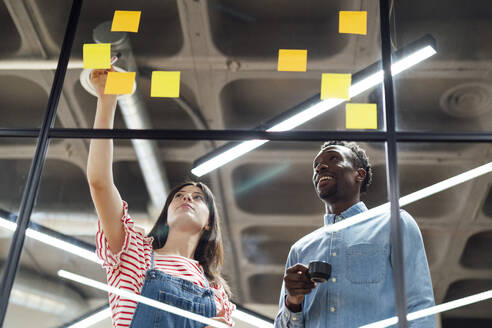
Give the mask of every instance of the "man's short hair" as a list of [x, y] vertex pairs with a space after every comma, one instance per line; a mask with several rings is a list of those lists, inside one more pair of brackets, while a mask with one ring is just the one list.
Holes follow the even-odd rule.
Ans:
[[362, 193], [366, 192], [372, 181], [373, 172], [372, 167], [369, 161], [369, 159], [364, 149], [363, 149], [355, 142], [340, 141], [336, 140], [337, 141], [329, 141], [324, 143], [321, 147], [321, 151], [323, 151], [327, 148], [331, 146], [343, 146], [349, 148], [353, 152], [354, 156], [355, 154], [353, 163], [356, 168], [363, 168], [366, 172], [366, 176], [360, 187], [360, 192]]

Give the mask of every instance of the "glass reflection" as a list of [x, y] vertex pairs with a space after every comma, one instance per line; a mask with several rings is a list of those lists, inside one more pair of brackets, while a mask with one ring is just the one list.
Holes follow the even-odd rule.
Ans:
[[[135, 10], [133, 1], [85, 2], [54, 127], [85, 128], [94, 126], [97, 99], [84, 88], [81, 78], [82, 45], [113, 36], [125, 46], [117, 66], [138, 72], [137, 83], [138, 96], [119, 102], [112, 127], [118, 128], [211, 129], [246, 129], [256, 127], [319, 93], [321, 72], [330, 71], [355, 73], [379, 59], [378, 19], [369, 19], [367, 37], [340, 35], [337, 30], [339, 10], [360, 10], [357, 2], [309, 0], [301, 4], [276, 1], [267, 9], [261, 1], [238, 3], [226, 0], [213, 0], [188, 6], [178, 1], [147, 1], [139, 8], [143, 13], [139, 34], [99, 34], [102, 23], [110, 21], [115, 10]], [[274, 319], [289, 249], [295, 242], [323, 225], [322, 212], [341, 214], [354, 208], [358, 198], [324, 208], [312, 184], [312, 160], [319, 151], [319, 144], [270, 142], [203, 177], [216, 197], [223, 220], [226, 245], [224, 275], [231, 286], [235, 300]], [[483, 3], [471, 7], [418, 1], [411, 5], [396, 2], [391, 9], [396, 23], [395, 49], [430, 33], [437, 39], [440, 54], [395, 78], [398, 129], [417, 131], [491, 131], [491, 87], [486, 73], [489, 48], [490, 6]], [[490, 289], [490, 262], [486, 253], [491, 241], [489, 222], [492, 210], [489, 174], [403, 206], [418, 224], [405, 214], [402, 221], [413, 229], [414, 242], [405, 241], [406, 270], [420, 271], [407, 274], [409, 312], [431, 303], [426, 268], [428, 260], [437, 305]], [[312, 290], [302, 308], [307, 315], [324, 312], [325, 318], [344, 317], [331, 325], [352, 326], [394, 316], [394, 304], [371, 311], [371, 305], [392, 302], [390, 286], [373, 304], [356, 293], [391, 281], [391, 251], [369, 238], [389, 238], [386, 222], [383, 228], [371, 226], [382, 217], [328, 233], [325, 258], [332, 264], [331, 280]], [[29, 325], [28, 318], [50, 326], [63, 325], [97, 309], [107, 301], [107, 294], [60, 279], [55, 273], [62, 268], [105, 282], [104, 272], [95, 264], [31, 238], [26, 243], [7, 321], [16, 326]], [[142, 155], [142, 142], [116, 139], [113, 172], [116, 185], [131, 207], [132, 217], [149, 233], [164, 204], [163, 189], [194, 177], [190, 172], [194, 160], [210, 152], [210, 142], [148, 141], [152, 160]], [[98, 221], [86, 179], [87, 140], [53, 140], [32, 221], [78, 240], [92, 250]], [[486, 146], [466, 144], [405, 144], [400, 147], [401, 196], [405, 196], [490, 161]], [[0, 8], [5, 45], [0, 51], [5, 60], [32, 56], [31, 50], [41, 44], [40, 59], [57, 57], [71, 3], [59, 0], [56, 6], [33, 0], [29, 4], [33, 19], [24, 25], [40, 27], [31, 33], [40, 39], [31, 43], [14, 26], [21, 16], [3, 3]], [[0, 84], [0, 128], [38, 127], [43, 117], [53, 72], [9, 68]], [[2, 171], [6, 173], [0, 189], [0, 208], [17, 214], [19, 199], [31, 159], [25, 152], [35, 139], [0, 139]], [[387, 202], [384, 151], [383, 144], [361, 143], [372, 162], [374, 173], [371, 189], [359, 197], [370, 210]], [[150, 98], [152, 71], [172, 69], [182, 71], [179, 99]], [[442, 326], [490, 324], [490, 316], [484, 309], [490, 300], [442, 314]], [[275, 71], [279, 48], [309, 49], [308, 73], [283, 73]], [[345, 130], [344, 105], [339, 105], [300, 126], [304, 129]], [[372, 85], [350, 101], [357, 103], [377, 103], [381, 110], [381, 88]], [[327, 186], [347, 177], [328, 171], [332, 175], [314, 183]], [[319, 258], [309, 253], [301, 259], [291, 255], [287, 265]], [[142, 108], [134, 121], [124, 115], [125, 108]], [[370, 18], [378, 16], [377, 4], [363, 4]], [[7, 231], [1, 238], [5, 258], [9, 235]], [[355, 312], [345, 308], [357, 309], [363, 316], [343, 321]], [[351, 211], [339, 222], [329, 222], [333, 225], [349, 222]], [[30, 317], [20, 315], [27, 309], [33, 313]], [[426, 247], [426, 259], [422, 252], [422, 240]], [[417, 275], [422, 281], [409, 283]], [[154, 174], [159, 166], [164, 174]], [[383, 120], [379, 109], [378, 122]]]
[[431, 34], [437, 41], [438, 53], [424, 63], [417, 69], [405, 72], [395, 78], [395, 90], [397, 109], [397, 126], [399, 130], [412, 131], [434, 131], [449, 132], [453, 131], [486, 132], [490, 131], [492, 116], [491, 108], [492, 90], [489, 78], [482, 73], [481, 67], [492, 53], [492, 49], [487, 41], [490, 34], [490, 18], [492, 14], [490, 4], [483, 2], [471, 7], [465, 7], [456, 1], [450, 6], [437, 1], [430, 4], [425, 1], [419, 0], [410, 6], [406, 3], [394, 2], [394, 42], [397, 47], [425, 34]]
[[[362, 193], [370, 194], [373, 172], [373, 166], [364, 149], [372, 151], [373, 149], [353, 143], [341, 142], [326, 142], [314, 157], [312, 168], [312, 181], [316, 195], [324, 205], [324, 226], [300, 239], [290, 248], [279, 303], [280, 310], [275, 320], [275, 327], [301, 326], [312, 327], [323, 326], [356, 327], [393, 317], [396, 312], [394, 299], [395, 295], [393, 276], [395, 254], [390, 241], [390, 215], [388, 206], [378, 206], [369, 210], [361, 198]], [[407, 281], [412, 284], [411, 299], [408, 309], [421, 309], [434, 305], [431, 279], [420, 232], [412, 216], [406, 212], [402, 212], [403, 228], [403, 241], [406, 247], [404, 259], [407, 268], [413, 268], [407, 274]], [[422, 327], [436, 327], [432, 317], [418, 321]], [[380, 152], [375, 161], [384, 159], [384, 153]]]
[[[301, 8], [296, 4], [276, 4], [283, 10], [272, 12], [256, 0], [247, 5], [220, 0], [213, 0], [188, 12], [180, 2], [168, 1], [163, 3], [149, 1], [136, 8], [128, 1], [108, 1], [104, 3], [87, 3], [83, 6], [60, 106], [59, 126], [71, 128], [92, 127], [96, 99], [90, 87], [88, 70], [82, 70], [82, 51], [84, 43], [112, 43], [112, 54], [121, 56], [114, 66], [127, 71], [137, 72], [135, 93], [130, 96], [141, 115], [150, 118], [138, 127], [132, 120], [124, 120], [127, 105], [121, 100], [115, 119], [115, 128], [180, 129], [247, 129], [254, 128], [305, 101], [313, 97], [319, 99], [322, 73], [335, 72], [354, 74], [379, 60], [378, 31], [376, 20], [368, 19], [368, 34], [364, 38], [338, 33], [339, 10], [360, 10], [356, 4], [337, 1], [329, 4], [319, 0], [309, 0]], [[68, 4], [61, 4], [52, 10], [38, 3], [36, 8], [43, 18], [49, 11], [50, 25], [43, 21], [51, 51], [58, 49], [62, 36], [61, 32], [69, 10]], [[181, 71], [180, 98], [151, 98], [152, 74], [156, 71]], [[278, 50], [283, 49], [308, 49], [308, 72], [295, 74], [277, 71]], [[138, 10], [142, 12], [138, 33], [110, 32], [109, 28], [115, 10]], [[303, 129], [344, 130], [344, 106], [336, 106], [334, 110], [304, 124]], [[374, 90], [373, 86], [357, 96], [352, 97], [351, 102], [368, 102], [370, 93]], [[378, 17], [378, 6], [368, 5], [365, 9], [370, 17]], [[207, 20], [185, 20], [188, 15], [206, 15]], [[191, 49], [207, 49], [199, 53]], [[286, 28], [291, 32], [284, 34]]]
[[1, 267], [0, 274], [5, 270], [4, 264], [7, 258], [11, 243], [11, 239], [16, 225], [15, 225], [24, 188], [27, 178], [30, 166], [31, 158], [34, 152], [34, 147], [26, 146], [13, 151], [11, 145], [22, 143], [34, 143], [35, 139], [0, 138], [0, 169], [2, 173], [2, 182], [0, 185], [0, 260]]
[[[487, 310], [490, 306], [490, 300], [485, 300], [465, 306], [468, 297], [491, 290], [488, 254], [490, 241], [490, 230], [487, 226], [488, 218], [487, 210], [490, 205], [489, 191], [490, 187], [491, 158], [487, 153], [485, 144], [437, 144], [408, 143], [399, 146], [400, 164], [408, 163], [400, 168], [400, 186], [403, 196], [421, 191], [424, 187], [447, 182], [447, 188], [403, 207], [414, 214], [422, 235], [431, 274], [436, 305], [447, 304], [456, 300], [458, 307], [439, 314], [438, 320], [442, 327], [454, 327], [465, 322], [476, 327], [486, 327], [491, 322], [487, 317]], [[408, 293], [412, 290], [412, 286], [406, 283], [408, 302], [412, 298]], [[456, 181], [455, 176], [464, 177], [462, 181]], [[460, 149], [455, 152], [449, 152], [448, 149]], [[475, 176], [468, 174], [475, 172]]]

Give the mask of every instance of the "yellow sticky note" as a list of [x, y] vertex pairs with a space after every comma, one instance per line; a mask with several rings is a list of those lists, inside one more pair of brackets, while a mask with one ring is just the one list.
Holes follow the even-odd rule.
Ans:
[[339, 74], [323, 73], [321, 83], [321, 99], [336, 98], [344, 99], [349, 100], [349, 89], [351, 85], [351, 74]]
[[377, 129], [377, 104], [361, 104], [351, 103], [346, 105], [346, 129]]
[[109, 72], [107, 79], [104, 94], [132, 94], [136, 74], [135, 72]]
[[85, 69], [109, 69], [111, 66], [111, 43], [106, 43], [104, 44], [84, 44], [83, 49], [83, 61]]
[[363, 35], [367, 35], [367, 11], [340, 11], [339, 16], [339, 33], [358, 34]]
[[180, 91], [180, 71], [152, 71], [151, 88], [151, 97], [163, 97], [178, 98]]
[[284, 49], [280, 49], [278, 59], [278, 71], [289, 71], [302, 72], [306, 72], [307, 68], [307, 50], [298, 50]]
[[140, 23], [141, 11], [126, 11], [116, 10], [114, 14], [111, 30], [113, 32], [138, 32], [139, 24]]

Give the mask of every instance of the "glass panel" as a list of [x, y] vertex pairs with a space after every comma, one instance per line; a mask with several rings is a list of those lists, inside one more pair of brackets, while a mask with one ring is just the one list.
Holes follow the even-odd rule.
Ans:
[[[58, 119], [64, 127], [75, 128], [85, 128], [92, 127], [96, 108], [97, 98], [86, 89], [90, 85], [89, 70], [83, 71], [83, 44], [113, 42], [112, 55], [120, 54], [120, 59], [113, 65], [118, 69], [134, 72], [138, 69], [139, 75], [136, 80], [137, 93], [141, 101], [138, 106], [145, 112], [141, 115], [148, 115], [154, 128], [176, 128], [193, 129], [194, 125], [192, 117], [171, 98], [150, 98], [150, 84], [152, 71], [157, 70], [157, 65], [164, 65], [166, 70], [180, 70], [191, 62], [188, 55], [182, 55], [184, 43], [177, 1], [172, 0], [160, 1], [147, 1], [137, 5], [132, 1], [84, 2], [70, 60], [72, 65], [68, 72], [63, 89], [68, 101], [60, 103]], [[141, 11], [138, 33], [110, 32], [111, 25], [115, 10], [132, 11]], [[195, 98], [188, 81], [181, 84], [181, 95], [193, 109], [197, 107]], [[62, 1], [57, 1], [61, 3], [55, 10], [56, 19], [60, 26], [71, 8]], [[115, 128], [128, 128], [119, 110], [115, 120]], [[52, 6], [37, 0], [40, 11], [45, 13], [53, 12]], [[52, 37], [59, 39], [63, 37], [63, 31], [53, 26], [49, 32]], [[179, 60], [187, 62], [180, 65]], [[150, 124], [143, 127], [151, 128]]]
[[[488, 145], [468, 143], [440, 144], [409, 143], [399, 145], [400, 187], [402, 196], [418, 192], [424, 188], [460, 175], [467, 175], [470, 170], [482, 167], [482, 171], [477, 177], [460, 184], [452, 185], [447, 189], [431, 195], [403, 207], [415, 220], [422, 235], [425, 252], [430, 270], [435, 301], [437, 305], [492, 290], [492, 265], [490, 258], [490, 246], [492, 246], [492, 235], [490, 225], [491, 215], [490, 211], [491, 203], [490, 193], [491, 183], [490, 169], [483, 169], [486, 164], [490, 165], [492, 157], [487, 153]], [[416, 296], [425, 294], [425, 270], [419, 269], [424, 267], [425, 259], [419, 255], [419, 244], [415, 240], [421, 240], [416, 231], [414, 241], [411, 240], [412, 230], [408, 218], [403, 217], [403, 231], [407, 238], [404, 243], [407, 281], [406, 287], [410, 312], [431, 306], [416, 305]], [[492, 319], [488, 310], [492, 304], [490, 299], [444, 312], [437, 316], [437, 321], [444, 327], [455, 327], [466, 324], [475, 327], [486, 327], [492, 323]]]
[[[250, 1], [246, 3], [224, 0], [212, 0], [203, 5], [196, 3], [186, 6], [178, 1], [148, 1], [136, 7], [131, 1], [88, 2], [84, 4], [71, 59], [72, 68], [68, 71], [63, 93], [67, 101], [60, 102], [58, 118], [62, 126], [72, 128], [92, 128], [97, 99], [87, 91], [90, 85], [88, 72], [81, 69], [83, 43], [114, 42], [112, 47], [113, 55], [120, 52], [122, 57], [115, 63], [116, 67], [138, 73], [136, 80], [136, 91], [132, 96], [120, 97], [114, 128], [196, 129], [239, 129], [268, 128], [273, 125], [265, 123], [309, 99], [313, 100], [305, 109], [320, 101], [321, 79], [322, 73], [356, 74], [380, 59], [377, 3], [361, 4], [359, 0], [343, 1], [308, 0], [302, 3], [273, 1], [266, 9], [262, 1]], [[165, 98], [151, 97], [152, 74], [156, 71], [181, 71], [179, 98]], [[299, 126], [300, 129], [345, 130], [345, 104], [329, 106], [329, 110]], [[340, 34], [338, 28], [340, 11], [367, 10], [367, 35]], [[142, 10], [139, 33], [131, 33], [107, 32], [115, 10]], [[307, 72], [279, 72], [277, 68], [279, 49], [296, 49], [307, 50]], [[57, 22], [48, 30], [53, 39], [61, 39], [61, 30], [57, 27], [64, 20], [69, 9], [65, 3], [53, 9], [37, 0], [41, 12], [50, 12]], [[376, 89], [370, 86], [351, 99], [351, 103], [374, 103], [371, 93]], [[127, 121], [125, 113], [136, 109], [140, 114]], [[107, 22], [105, 34], [100, 31], [102, 22]], [[140, 119], [146, 115], [151, 119], [141, 124]], [[378, 129], [384, 129], [380, 113]], [[367, 72], [358, 77], [366, 77], [371, 75]]]
[[[31, 219], [35, 233], [34, 237], [27, 237], [6, 318], [6, 325], [22, 327], [36, 323], [41, 327], [59, 327], [74, 324], [108, 305], [108, 293], [64, 278], [59, 275], [59, 270], [64, 270], [97, 281], [106, 283], [106, 272], [95, 259], [95, 239], [98, 218], [91, 197], [86, 175], [87, 149], [85, 145], [86, 140], [74, 139], [54, 140], [50, 146], [40, 185], [38, 198]], [[153, 205], [133, 148], [121, 144], [116, 147], [114, 158], [114, 180], [124, 200], [129, 204], [130, 212], [136, 223], [148, 232], [159, 214]], [[205, 143], [197, 143], [198, 147], [191, 150], [188, 144], [175, 142], [164, 150], [160, 164], [170, 178], [167, 182], [174, 185], [190, 179], [191, 160], [190, 155], [205, 150]], [[111, 327], [111, 318], [109, 313], [93, 327]], [[20, 160], [9, 166], [13, 170], [19, 170], [28, 164]], [[217, 188], [209, 177], [202, 179], [216, 191]], [[69, 250], [72, 244], [81, 248], [74, 252]], [[154, 189], [158, 183], [154, 178], [152, 185]], [[9, 177], [14, 177], [14, 173], [7, 170]], [[21, 315], [29, 310], [30, 316]], [[59, 242], [69, 243], [60, 246]], [[55, 239], [45, 240], [51, 236]]]
[[[56, 65], [56, 58], [59, 54], [59, 50], [49, 48], [42, 36], [43, 27], [52, 23], [51, 16], [39, 17], [36, 12], [30, 12], [30, 4], [6, 1], [0, 4], [0, 14], [1, 28], [0, 37], [2, 45], [0, 52], [2, 59], [0, 67], [0, 128], [39, 128], [43, 121], [53, 78], [52, 70], [41, 69], [45, 61], [49, 61]], [[34, 143], [36, 139], [25, 139], [20, 142], [30, 144]], [[54, 46], [59, 47], [58, 44], [50, 43]], [[61, 30], [65, 29], [65, 22]], [[49, 57], [54, 59], [45, 59]]]
[[[47, 328], [65, 326], [80, 321], [80, 318], [100, 308], [108, 302], [107, 293], [62, 279], [57, 275], [58, 271], [64, 269], [97, 280], [104, 281], [105, 277], [104, 271], [98, 263], [94, 263], [90, 255], [94, 258], [94, 237], [96, 229], [97, 218], [91, 205], [89, 190], [80, 152], [83, 148], [82, 140], [54, 140], [50, 145], [47, 160], [43, 170], [37, 201], [31, 217], [31, 228], [26, 238], [5, 321], [6, 327], [25, 327], [34, 325]], [[30, 159], [17, 159], [10, 165], [12, 172], [7, 170], [7, 177], [16, 177], [14, 173], [30, 166]], [[107, 316], [105, 320], [91, 327], [111, 327], [111, 318]], [[70, 252], [72, 246], [80, 247], [77, 250]]]
[[[9, 302], [5, 325], [23, 327], [35, 324], [40, 327], [57, 327], [67, 324], [107, 303], [107, 294], [94, 289], [66, 281], [57, 276], [57, 272], [62, 269], [80, 274], [90, 278], [103, 281], [104, 274], [99, 265], [46, 243], [30, 238], [26, 238], [18, 272]], [[85, 231], [81, 231], [81, 218], [79, 222], [74, 222], [74, 228], [79, 235], [77, 239], [83, 240]], [[89, 219], [85, 219], [85, 230], [94, 230], [94, 224], [87, 228]], [[111, 327], [111, 322], [108, 316], [105, 324], [98, 327]], [[49, 232], [40, 232], [44, 236], [54, 235]], [[55, 222], [61, 226], [59, 230], [63, 230], [62, 222]], [[62, 221], [59, 216], [51, 221]], [[42, 214], [38, 212], [33, 214], [33, 218]], [[85, 247], [90, 249], [90, 244]], [[80, 241], [78, 245], [84, 245]]]
[[[202, 180], [209, 185], [216, 198], [222, 220], [222, 234], [225, 246], [225, 253], [223, 273], [231, 287], [234, 302], [273, 319], [277, 313], [283, 273], [290, 247], [302, 237], [323, 226], [325, 207], [317, 196], [312, 182], [313, 160], [320, 150], [320, 142], [270, 142], [262, 148], [249, 153], [214, 172], [204, 176]], [[31, 293], [22, 297], [31, 304], [22, 305], [34, 313], [32, 317], [21, 316], [18, 308], [12, 304], [6, 318], [22, 326], [31, 324], [28, 320], [35, 318], [44, 327], [55, 327], [79, 320], [83, 315], [97, 310], [108, 301], [106, 293], [60, 277], [57, 271], [64, 270], [101, 282], [106, 282], [105, 272], [98, 264], [62, 249], [27, 238], [15, 287], [20, 290], [27, 290]], [[97, 218], [90, 195], [86, 175], [86, 156], [85, 139], [58, 140], [51, 145], [41, 181], [39, 197], [31, 219], [42, 232], [90, 250], [94, 247]], [[306, 264], [313, 260], [323, 260], [333, 265], [330, 281], [318, 287], [321, 293], [336, 291], [341, 296], [321, 303], [329, 307], [330, 311], [345, 313], [344, 318], [354, 317], [346, 302], [357, 304], [360, 300], [356, 297], [345, 296], [345, 288], [360, 287], [360, 263], [353, 259], [359, 255], [357, 245], [376, 241], [360, 233], [381, 220], [386, 222], [376, 235], [383, 241], [377, 247], [379, 268], [370, 268], [367, 274], [382, 281], [380, 274], [390, 274], [389, 221], [384, 215], [378, 219], [369, 220], [330, 234], [334, 238], [331, 248], [322, 246], [324, 256], [307, 255], [297, 261]], [[160, 212], [155, 206], [149, 190], [159, 184], [155, 177], [151, 185], [146, 185], [144, 176], [155, 173], [141, 167], [134, 149], [121, 143], [115, 146], [113, 171], [115, 184], [124, 200], [128, 202], [130, 214], [138, 226], [149, 232]], [[168, 142], [169, 147], [160, 147], [156, 158], [167, 175], [169, 184], [174, 186], [193, 177], [190, 172], [194, 158], [206, 154], [211, 144], [207, 141], [202, 141], [189, 148], [184, 142]], [[374, 180], [367, 194], [361, 197], [370, 209], [386, 202], [385, 180], [378, 177], [384, 176], [385, 164], [383, 146], [373, 143], [359, 143], [367, 153], [375, 171]], [[361, 309], [357, 326], [394, 315], [394, 308], [390, 306], [374, 316], [371, 309]], [[385, 297], [393, 304], [393, 291], [389, 290], [377, 297]], [[238, 327], [253, 327], [236, 318]], [[100, 322], [100, 327], [110, 326], [110, 319]], [[351, 258], [351, 271], [345, 266]], [[336, 169], [330, 168], [340, 180]], [[347, 148], [345, 156], [353, 153]]]
[[[30, 161], [35, 149], [31, 147], [21, 147], [24, 149], [13, 156], [11, 147], [5, 146], [0, 146], [0, 169], [2, 172], [2, 182], [0, 186], [0, 275], [3, 273], [11, 244], [17, 218], [19, 211], [19, 207], [29, 171], [30, 166], [18, 165], [25, 161]], [[0, 138], [0, 142], [9, 141], [5, 144], [14, 144], [19, 142], [23, 139]]]
[[[27, 179], [34, 151], [34, 147], [25, 144], [26, 139], [0, 138], [0, 170], [2, 173], [2, 182], [0, 185], [0, 273], [2, 276], [6, 268], [5, 266], [12, 240], [13, 233], [15, 229], [17, 217], [19, 213], [19, 208]], [[11, 307], [16, 308], [17, 304], [20, 300], [16, 295], [18, 289], [14, 288], [11, 295]], [[15, 320], [6, 320], [4, 323], [6, 327], [11, 327], [19, 326]]]
[[[285, 267], [289, 252], [298, 252], [298, 258], [289, 260], [308, 265], [310, 261], [319, 260], [332, 264], [331, 278], [326, 282], [321, 284], [305, 298], [315, 312], [318, 305], [325, 311], [339, 313], [336, 317], [321, 315], [338, 326], [354, 327], [396, 315], [392, 306], [371, 308], [370, 302], [362, 302], [358, 290], [373, 290], [367, 294], [394, 304], [394, 290], [382, 287], [387, 278], [392, 280], [389, 247], [389, 223], [387, 211], [376, 217], [335, 232], [312, 232], [324, 226], [325, 205], [318, 197], [313, 184], [313, 161], [320, 150], [321, 142], [270, 142], [263, 147], [220, 169], [225, 179], [231, 177], [233, 190], [226, 189], [225, 196], [233, 199], [235, 206], [229, 205], [227, 211], [234, 231], [240, 232], [235, 244], [240, 253], [239, 270], [241, 274], [242, 286], [246, 286], [245, 303], [247, 307], [274, 318], [278, 312], [279, 294], [285, 272]], [[370, 210], [387, 202], [385, 174], [386, 166], [383, 144], [373, 143], [358, 143], [366, 153], [373, 168], [373, 179], [366, 193], [361, 194], [361, 199]], [[369, 254], [375, 263], [369, 264], [360, 257], [358, 247], [368, 244], [374, 248], [375, 254]], [[327, 170], [336, 175], [336, 179], [343, 180], [336, 168], [328, 166]], [[346, 191], [342, 181], [336, 180], [336, 187], [327, 187]], [[372, 277], [378, 281], [370, 283], [361, 276]], [[351, 215], [345, 212], [345, 219], [350, 220]], [[304, 244], [301, 248], [298, 241], [302, 238]], [[372, 235], [364, 232], [372, 230]], [[361, 273], [362, 265], [366, 271]]]
[[[0, 118], [0, 128], [40, 128], [43, 121], [50, 91], [50, 85], [53, 77], [49, 77], [50, 72], [36, 71], [6, 70], [8, 71], [0, 71], [1, 76], [0, 83]], [[24, 139], [19, 143], [34, 145], [37, 139]], [[29, 96], [25, 96], [28, 91]], [[3, 142], [10, 142], [6, 140]]]
[[8, 9], [4, 2], [0, 6], [0, 15], [2, 23], [4, 28], [1, 32], [0, 38], [4, 41], [4, 45], [1, 50], [2, 57], [10, 56], [14, 54], [20, 50], [21, 46], [21, 38]]
[[463, 6], [460, 1], [435, 1], [431, 3], [421, 0], [413, 2], [394, 2], [395, 34], [394, 42], [397, 47], [427, 34], [433, 35], [437, 44], [437, 54], [415, 68], [399, 75], [395, 80], [398, 128], [402, 130], [442, 132], [463, 131], [473, 132], [484, 131], [490, 132], [492, 124], [492, 89], [488, 66], [488, 61], [492, 53], [492, 47], [490, 47], [492, 7], [491, 3], [482, 1], [473, 6]]

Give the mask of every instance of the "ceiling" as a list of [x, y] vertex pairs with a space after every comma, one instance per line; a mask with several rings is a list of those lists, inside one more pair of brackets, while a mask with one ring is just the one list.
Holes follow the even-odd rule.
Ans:
[[[92, 31], [98, 24], [112, 19], [114, 10], [142, 10], [140, 33], [129, 35], [138, 70], [137, 89], [150, 122], [149, 128], [174, 129], [246, 129], [254, 127], [319, 93], [321, 72], [356, 73], [380, 58], [379, 9], [376, 1], [346, 0], [265, 1], [201, 0], [178, 0], [112, 1], [85, 1], [70, 60], [74, 65], [81, 60], [83, 43], [93, 43]], [[246, 307], [273, 318], [276, 312], [284, 265], [289, 248], [297, 239], [322, 225], [323, 206], [314, 193], [311, 181], [312, 161], [321, 144], [311, 142], [271, 142], [203, 178], [212, 188], [220, 204], [226, 248], [225, 271], [234, 293], [234, 300]], [[395, 78], [397, 129], [404, 131], [449, 132], [492, 132], [492, 2], [432, 1], [395, 2], [393, 20], [393, 46], [398, 48], [429, 33], [437, 39], [438, 55]], [[405, 207], [416, 219], [422, 232], [431, 271], [437, 304], [492, 289], [492, 175], [488, 174]], [[23, 70], [19, 62], [57, 62], [71, 4], [65, 0], [2, 0], [0, 4], [0, 64], [11, 64], [10, 69], [0, 70], [0, 128], [37, 128], [41, 126], [54, 75], [54, 70]], [[56, 327], [106, 303], [106, 294], [59, 279], [55, 272], [63, 268], [104, 282], [104, 272], [97, 266], [75, 256], [28, 239], [25, 244], [16, 285], [16, 302], [12, 300], [6, 320], [6, 327], [23, 327], [35, 323], [40, 327]], [[97, 220], [85, 176], [89, 140], [58, 139], [51, 142], [33, 218], [38, 223], [93, 244]], [[492, 161], [491, 144], [457, 143], [407, 143], [399, 145], [400, 188], [402, 196]], [[17, 214], [37, 139], [0, 138], [0, 208]], [[114, 174], [116, 183], [138, 224], [150, 228], [154, 218], [149, 195], [132, 143], [128, 140], [116, 140]], [[80, 85], [81, 68], [70, 68], [66, 75], [55, 124], [59, 128], [90, 128], [93, 122], [97, 100]], [[157, 142], [159, 159], [171, 186], [191, 177], [192, 162], [224, 142], [163, 140]], [[492, 323], [491, 300], [444, 313], [442, 327], [490, 327]], [[363, 199], [371, 207], [387, 202], [384, 144], [362, 142], [375, 168], [374, 182]], [[178, 70], [182, 72], [180, 101], [150, 97], [150, 75], [154, 70]], [[340, 35], [337, 29], [337, 13], [341, 10], [368, 10], [368, 36]], [[304, 73], [276, 72], [276, 61], [279, 48], [308, 49], [308, 70]], [[307, 130], [344, 130], [344, 109], [341, 105], [299, 128]], [[380, 131], [383, 124], [381, 88], [373, 88], [350, 101], [378, 103]], [[5, 261], [12, 235], [0, 229], [0, 261]], [[70, 311], [48, 300], [51, 296], [72, 305]], [[45, 297], [45, 302], [22, 294], [26, 289]], [[127, 127], [119, 111], [115, 121], [115, 128]], [[108, 319], [97, 327], [108, 327]]]

